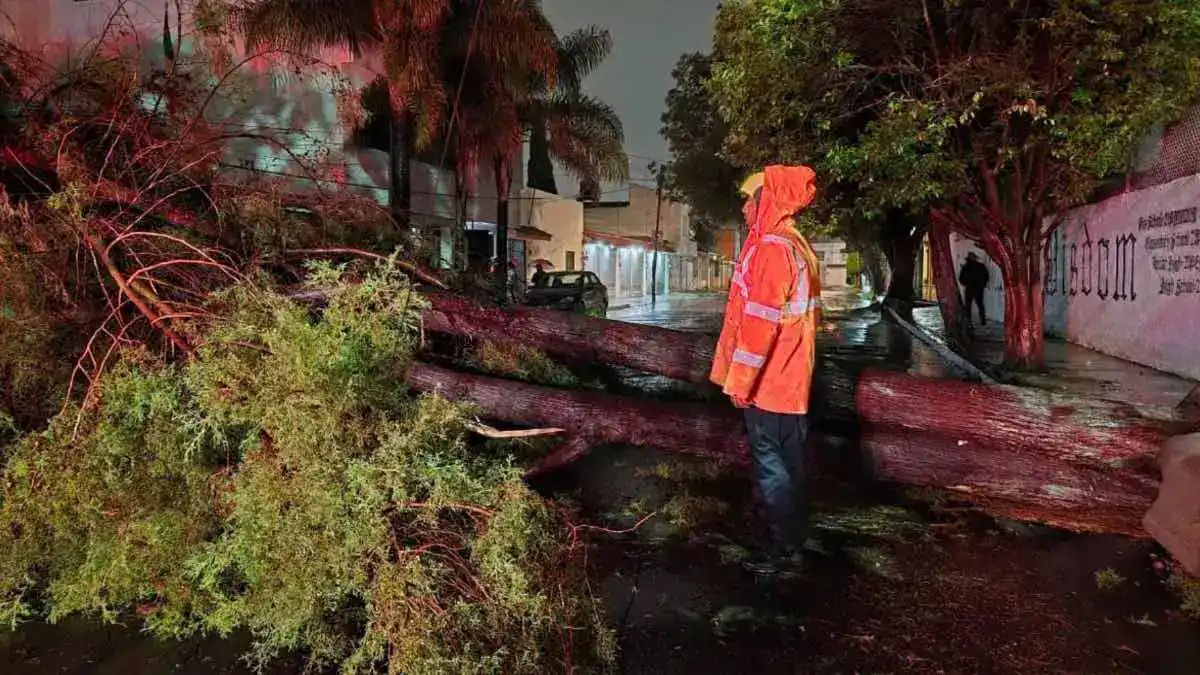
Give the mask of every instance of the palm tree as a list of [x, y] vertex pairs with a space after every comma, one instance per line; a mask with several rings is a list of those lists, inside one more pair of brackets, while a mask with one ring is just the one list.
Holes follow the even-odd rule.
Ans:
[[[455, 21], [469, 20], [478, 27], [474, 31], [450, 27], [448, 36], [458, 36], [458, 47], [445, 50], [444, 75], [454, 95], [443, 132], [455, 154], [455, 164], [460, 194], [482, 161], [492, 170], [497, 197], [496, 212], [496, 256], [499, 276], [504, 273], [508, 261], [509, 199], [512, 166], [522, 147], [526, 126], [522, 114], [527, 107], [531, 82], [543, 82], [554, 88], [557, 76], [558, 39], [541, 9], [540, 0], [472, 0], [466, 4], [474, 5], [475, 15], [457, 14]], [[528, 52], [485, 43], [475, 33], [526, 34], [541, 52]]]
[[590, 26], [572, 32], [556, 42], [556, 86], [548, 86], [547, 82], [533, 77], [523, 116], [529, 134], [530, 152], [527, 167], [527, 185], [544, 191], [557, 193], [554, 171], [554, 160], [583, 181], [624, 180], [628, 178], [628, 159], [623, 149], [624, 137], [621, 121], [609, 105], [582, 92], [582, 81], [611, 53], [613, 41], [608, 30], [597, 26]]
[[497, 259], [502, 269], [508, 263], [509, 197], [512, 167], [526, 138], [531, 140], [530, 173], [538, 177], [529, 184], [555, 193], [552, 158], [557, 160], [573, 173], [586, 179], [620, 180], [628, 177], [628, 161], [623, 149], [623, 130], [619, 119], [609, 106], [581, 93], [582, 78], [596, 66], [611, 49], [611, 39], [607, 31], [593, 26], [553, 40], [555, 67], [552, 72], [511, 67], [497, 70], [484, 63], [452, 63], [446, 72], [460, 75], [457, 100], [451, 116], [454, 125], [448, 129], [454, 151], [469, 159], [459, 162], [460, 181], [464, 170], [473, 171], [478, 162], [484, 162], [492, 170], [497, 197], [496, 228]]
[[553, 30], [542, 14], [539, 0], [258, 0], [249, 0], [235, 9], [234, 19], [249, 48], [267, 46], [286, 51], [307, 54], [326, 48], [345, 48], [356, 54], [374, 53], [382, 63], [390, 102], [390, 202], [394, 220], [400, 225], [409, 224], [411, 207], [410, 161], [417, 149], [429, 145], [442, 127], [451, 87], [442, 68], [450, 55], [461, 54], [493, 72], [553, 73], [555, 58]]

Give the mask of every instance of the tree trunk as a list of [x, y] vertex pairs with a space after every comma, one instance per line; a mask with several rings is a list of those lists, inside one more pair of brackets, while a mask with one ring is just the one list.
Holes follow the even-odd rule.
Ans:
[[856, 389], [855, 408], [862, 425], [918, 434], [933, 434], [955, 440], [967, 452], [982, 446], [1009, 453], [1015, 459], [1022, 453], [1050, 453], [1064, 461], [1082, 466], [1142, 468], [1154, 464], [1162, 442], [1170, 437], [1188, 432], [1194, 426], [1181, 419], [1172, 408], [1144, 406], [1073, 396], [1047, 390], [913, 376], [906, 373], [870, 370], [861, 376]]
[[417, 362], [410, 369], [407, 379], [410, 386], [418, 391], [438, 394], [451, 400], [472, 402], [489, 418], [529, 426], [568, 429], [570, 452], [553, 453], [537, 465], [537, 470], [546, 470], [563, 465], [583, 454], [590, 446], [608, 444], [628, 444], [672, 450], [708, 459], [745, 463], [747, 458], [746, 440], [741, 430], [741, 417], [735, 409], [699, 403], [661, 401], [574, 390], [558, 389], [450, 370]]
[[471, 184], [471, 176], [467, 174], [471, 169], [471, 164], [467, 162], [459, 162], [455, 174], [455, 207], [456, 221], [454, 229], [454, 235], [453, 268], [457, 271], [464, 271], [468, 266], [468, 256], [466, 234], [467, 222], [469, 218], [468, 210]]
[[509, 261], [508, 245], [510, 217], [509, 209], [510, 171], [509, 164], [503, 159], [496, 159], [493, 164], [497, 200], [496, 215], [496, 278], [503, 297], [507, 300], [507, 281]]
[[1008, 252], [1007, 263], [1000, 266], [1004, 287], [1005, 305], [1004, 328], [1006, 367], [1022, 370], [1039, 370], [1044, 368], [1044, 300], [1040, 267], [1041, 251], [1021, 247]]
[[1072, 531], [1103, 532], [1146, 538], [1141, 519], [1154, 502], [1158, 489], [1158, 478], [1128, 469], [1077, 465], [1045, 453], [1012, 452], [987, 446], [960, 446], [958, 440], [938, 435], [868, 429], [862, 436], [862, 450], [878, 479], [899, 484], [948, 490], [994, 516], [1037, 522]]
[[933, 279], [937, 292], [937, 297], [947, 336], [961, 343], [965, 341], [966, 333], [962, 307], [962, 297], [960, 293], [952, 252], [949, 227], [935, 214], [933, 218], [929, 234], [929, 238], [933, 267]]
[[579, 361], [627, 367], [694, 383], [706, 383], [716, 341], [707, 335], [600, 319], [578, 314], [552, 310], [519, 309], [510, 311], [482, 307], [466, 299], [444, 294], [431, 293], [426, 296], [433, 306], [424, 313], [425, 328], [430, 331], [464, 336], [504, 345], [533, 347], [565, 362]]
[[885, 284], [885, 277], [878, 250], [874, 244], [869, 244], [860, 248], [860, 252], [863, 263], [863, 268], [869, 281], [873, 298], [878, 297]]
[[[858, 466], [867, 468], [871, 477], [890, 482], [949, 489], [992, 514], [1044, 522], [1068, 529], [1145, 536], [1140, 520], [1157, 493], [1158, 477], [1154, 461], [1159, 441], [1175, 433], [1178, 423], [1159, 420], [1112, 403], [1072, 399], [1053, 394], [870, 371], [858, 381], [858, 406], [863, 419]], [[747, 464], [746, 442], [740, 414], [728, 406], [658, 401], [552, 388], [459, 372], [419, 363], [409, 371], [408, 382], [415, 389], [474, 404], [488, 418], [525, 426], [568, 429], [566, 441], [534, 466], [533, 472], [550, 470], [574, 461], [593, 446], [607, 444], [641, 445], [734, 464]], [[836, 464], [843, 468], [852, 449], [842, 449]], [[818, 465], [818, 472], [831, 472], [832, 465]]]
[[916, 261], [924, 231], [922, 227], [913, 225], [907, 217], [893, 214], [889, 216], [884, 228], [881, 244], [891, 273], [885, 300], [903, 305], [911, 305], [916, 296]]
[[412, 140], [409, 117], [404, 110], [392, 102], [390, 109], [392, 113], [389, 122], [390, 149], [389, 156], [389, 205], [392, 218], [397, 227], [408, 227], [411, 223], [411, 172]]
[[536, 117], [530, 126], [529, 157], [527, 164], [527, 186], [550, 193], [557, 194], [556, 180], [554, 173], [554, 165], [550, 155], [548, 132], [544, 119]]

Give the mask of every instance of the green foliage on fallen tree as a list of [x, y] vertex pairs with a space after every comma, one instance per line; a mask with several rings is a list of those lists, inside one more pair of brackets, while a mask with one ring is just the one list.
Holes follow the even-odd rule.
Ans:
[[46, 431], [17, 441], [5, 464], [0, 509], [0, 621], [11, 626], [42, 615], [52, 621], [73, 613], [97, 614], [112, 622], [136, 610], [148, 631], [166, 639], [247, 629], [257, 638], [253, 656], [261, 661], [291, 650], [304, 651], [314, 665], [339, 664], [345, 673], [539, 673], [568, 671], [568, 663], [602, 670], [611, 660], [612, 642], [595, 600], [587, 593], [573, 531], [563, 514], [528, 489], [512, 461], [472, 445], [466, 427], [468, 411], [437, 398], [411, 398], [402, 377], [416, 344], [421, 300], [398, 274], [376, 273], [349, 285], [328, 267], [315, 270], [309, 281], [333, 289], [321, 317], [278, 295], [245, 284], [214, 301], [225, 310], [194, 337], [199, 356], [185, 364], [167, 364], [143, 351], [129, 351], [83, 400], [55, 417]]

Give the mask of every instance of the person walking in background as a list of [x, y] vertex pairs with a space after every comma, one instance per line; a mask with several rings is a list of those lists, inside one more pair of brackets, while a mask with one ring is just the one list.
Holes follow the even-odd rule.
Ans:
[[540, 262], [535, 264], [535, 270], [531, 278], [531, 282], [534, 288], [539, 288], [545, 285], [547, 277], [542, 264]]
[[958, 281], [964, 288], [964, 304], [966, 311], [966, 317], [969, 323], [971, 321], [972, 303], [977, 304], [981, 325], [987, 324], [984, 300], [984, 292], [990, 280], [990, 274], [987, 268], [979, 259], [975, 252], [970, 252], [960, 271]]
[[770, 529], [771, 549], [746, 565], [759, 574], [775, 572], [784, 563], [797, 561], [807, 539], [808, 521], [805, 500], [805, 445], [808, 428], [807, 415], [815, 357], [815, 337], [822, 320], [817, 255], [796, 228], [794, 214], [810, 204], [815, 195], [815, 172], [806, 166], [771, 166], [744, 182], [742, 192], [747, 198], [743, 208], [750, 230], [734, 274], [710, 377], [736, 405], [744, 410], [756, 482]]
[[523, 304], [525, 297], [525, 281], [524, 276], [521, 272], [517, 261], [514, 259], [509, 262], [507, 273], [507, 281], [509, 301], [515, 305], [519, 306]]

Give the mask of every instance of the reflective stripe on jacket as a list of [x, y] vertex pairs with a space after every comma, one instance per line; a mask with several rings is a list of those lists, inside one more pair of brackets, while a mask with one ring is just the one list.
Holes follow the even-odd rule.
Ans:
[[814, 252], [795, 228], [791, 215], [811, 202], [813, 174], [807, 167], [767, 167], [757, 220], [733, 275], [723, 326], [710, 377], [726, 394], [767, 412], [802, 415], [808, 411], [815, 352], [815, 337], [821, 318], [820, 304], [819, 265]]

